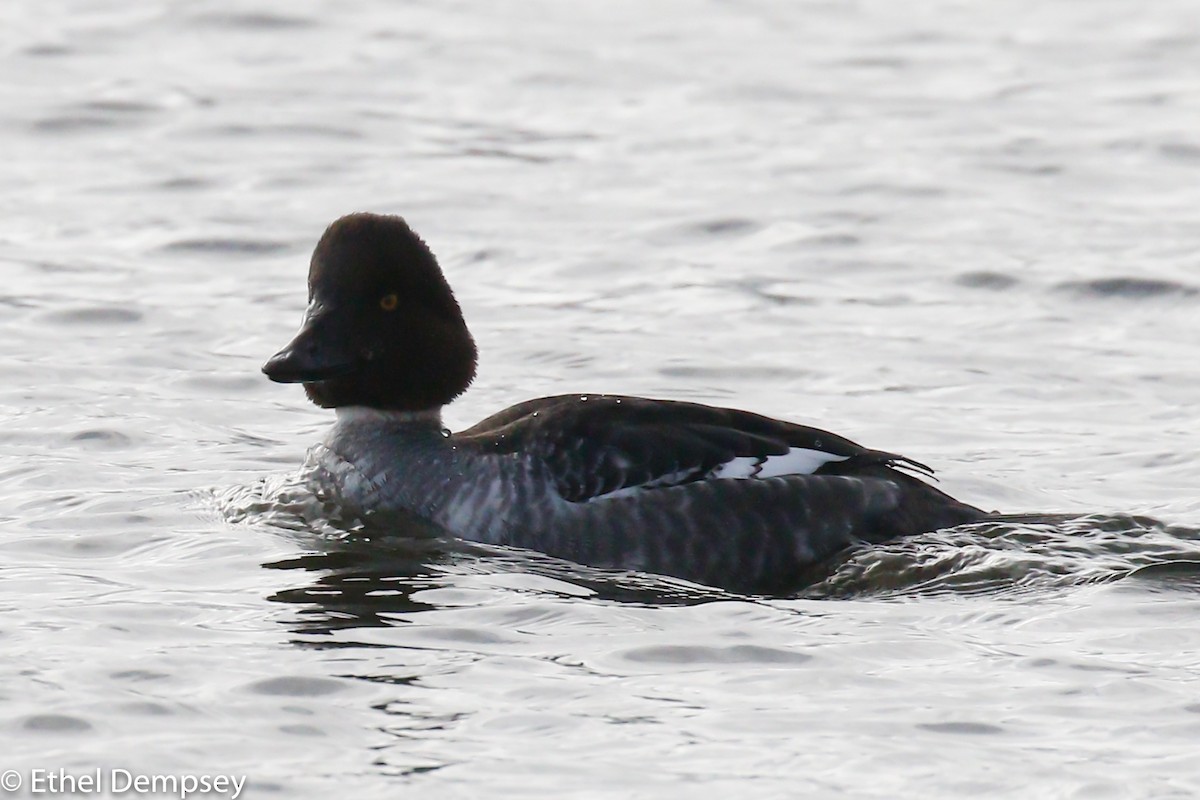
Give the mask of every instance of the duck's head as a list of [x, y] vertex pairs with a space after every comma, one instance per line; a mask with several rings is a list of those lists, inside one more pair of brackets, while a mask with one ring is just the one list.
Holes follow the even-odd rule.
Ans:
[[378, 409], [412, 411], [437, 410], [465, 391], [475, 375], [477, 353], [460, 308], [433, 254], [401, 217], [358, 213], [339, 218], [324, 233], [313, 252], [308, 279], [308, 307], [298, 334], [263, 365], [263, 371], [273, 382], [302, 382], [309, 398], [321, 407], [365, 406]]

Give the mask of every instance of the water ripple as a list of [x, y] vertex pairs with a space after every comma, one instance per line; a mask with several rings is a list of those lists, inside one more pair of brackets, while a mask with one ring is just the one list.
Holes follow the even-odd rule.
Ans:
[[1169, 525], [1149, 518], [1124, 515], [1090, 515], [989, 521], [921, 535], [854, 551], [833, 565], [833, 572], [802, 592], [805, 597], [859, 597], [961, 593], [1004, 593], [1057, 590], [1073, 586], [1113, 581], [1172, 564], [1190, 564], [1200, 560], [1200, 530], [1180, 525]]
[[288, 243], [263, 239], [241, 238], [215, 238], [190, 238], [173, 241], [162, 246], [162, 250], [169, 252], [194, 253], [208, 255], [268, 255], [290, 250], [292, 246]]
[[1145, 300], [1168, 297], [1192, 297], [1200, 293], [1199, 288], [1173, 280], [1137, 277], [1112, 277], [1064, 282], [1057, 284], [1055, 288], [1086, 298], [1106, 299], [1115, 298], [1134, 300]]

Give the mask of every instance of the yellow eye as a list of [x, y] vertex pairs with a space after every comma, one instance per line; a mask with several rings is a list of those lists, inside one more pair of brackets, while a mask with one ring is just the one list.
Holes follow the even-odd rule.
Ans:
[[384, 310], [389, 312], [395, 310], [398, 304], [398, 298], [395, 292], [384, 296], [379, 300], [380, 307]]

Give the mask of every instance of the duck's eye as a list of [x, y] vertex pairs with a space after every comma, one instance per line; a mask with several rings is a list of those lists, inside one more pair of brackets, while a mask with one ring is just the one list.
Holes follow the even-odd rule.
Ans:
[[397, 294], [393, 293], [382, 296], [379, 302], [380, 307], [385, 311], [393, 311], [397, 308], [398, 302]]

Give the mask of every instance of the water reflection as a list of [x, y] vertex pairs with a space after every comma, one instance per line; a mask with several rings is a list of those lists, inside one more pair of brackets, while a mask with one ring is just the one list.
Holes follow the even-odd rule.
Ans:
[[370, 542], [343, 541], [330, 543], [331, 549], [263, 564], [266, 569], [297, 570], [315, 574], [315, 580], [274, 594], [269, 599], [277, 602], [301, 605], [295, 627], [297, 633], [330, 633], [336, 630], [365, 627], [386, 627], [395, 624], [394, 616], [434, 608], [429, 604], [413, 598], [414, 593], [444, 585], [443, 574], [435, 568], [436, 562], [445, 555], [419, 541], [405, 541], [404, 545], [372, 546]]
[[294, 622], [288, 622], [298, 634], [325, 634], [353, 628], [386, 627], [404, 623], [408, 614], [444, 608], [443, 604], [422, 599], [422, 592], [485, 585], [504, 590], [604, 602], [658, 606], [689, 605], [745, 597], [720, 590], [669, 578], [630, 572], [593, 569], [528, 551], [482, 545], [444, 537], [409, 538], [394, 529], [382, 535], [364, 530], [348, 536], [319, 542], [319, 550], [263, 564], [269, 570], [300, 570], [307, 581], [269, 596], [269, 600], [301, 606]]

